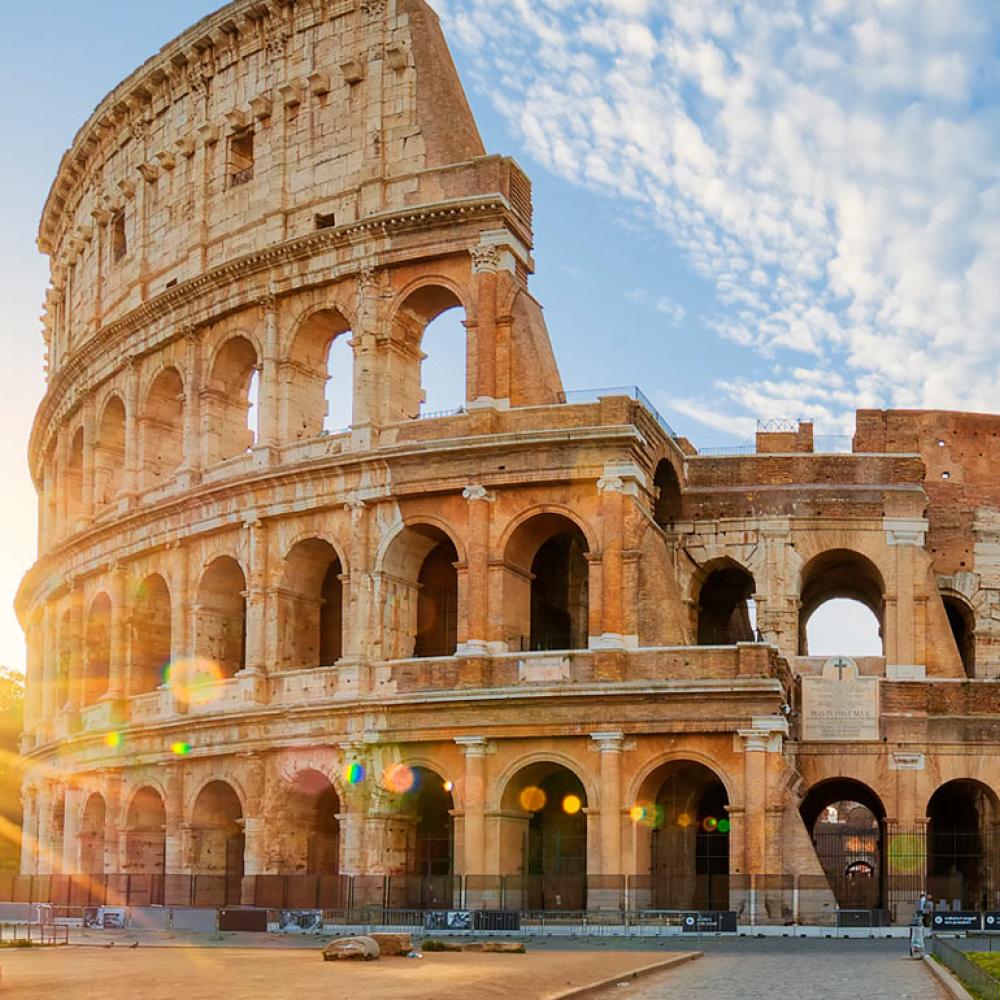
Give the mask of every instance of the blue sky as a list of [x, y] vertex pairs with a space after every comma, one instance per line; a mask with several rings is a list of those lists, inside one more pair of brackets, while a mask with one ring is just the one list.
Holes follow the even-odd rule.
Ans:
[[[1000, 287], [1000, 79], [1000, 7], [970, 0], [742, 0], [434, 0], [489, 150], [515, 156], [535, 182], [537, 274], [531, 287], [543, 305], [567, 388], [639, 383], [677, 430], [704, 447], [745, 439], [759, 416], [813, 416], [823, 432], [849, 431], [854, 407], [888, 405], [998, 410]], [[23, 666], [23, 649], [9, 605], [20, 576], [34, 557], [35, 504], [24, 457], [31, 417], [42, 390], [39, 315], [48, 269], [34, 247], [38, 215], [60, 157], [76, 130], [106, 92], [170, 38], [218, 6], [211, 0], [177, 0], [161, 5], [112, 0], [38, 0], [6, 10], [7, 29], [0, 41], [0, 80], [4, 84], [0, 293], [5, 378], [0, 399], [0, 462], [6, 485], [0, 522], [0, 663]], [[452, 403], [436, 387], [429, 402]]]

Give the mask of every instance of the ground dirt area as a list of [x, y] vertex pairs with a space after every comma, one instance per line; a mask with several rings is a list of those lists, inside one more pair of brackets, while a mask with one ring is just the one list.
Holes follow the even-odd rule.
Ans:
[[420, 959], [384, 958], [374, 963], [323, 962], [320, 950], [259, 950], [216, 948], [96, 948], [69, 946], [57, 948], [0, 951], [2, 1000], [106, 1000], [111, 997], [144, 1000], [258, 1000], [263, 997], [317, 996], [364, 1000], [443, 1000], [456, 997], [480, 1000], [545, 1000], [571, 988], [622, 975], [669, 957], [640, 952], [551, 952], [506, 955], [434, 953]]

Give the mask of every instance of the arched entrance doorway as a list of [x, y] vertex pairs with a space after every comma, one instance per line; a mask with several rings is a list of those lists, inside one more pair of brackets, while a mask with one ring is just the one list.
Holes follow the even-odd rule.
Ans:
[[450, 783], [429, 768], [418, 766], [411, 768], [404, 764], [391, 769], [408, 788], [402, 795], [400, 810], [408, 822], [407, 841], [406, 890], [407, 906], [431, 909], [451, 908], [456, 894], [454, 871], [454, 800]]
[[753, 642], [755, 637], [755, 622], [752, 598], [755, 591], [755, 583], [751, 574], [744, 567], [727, 560], [710, 570], [704, 578], [698, 593], [697, 645], [733, 645], [740, 642]]
[[98, 793], [92, 793], [88, 799], [85, 807], [79, 835], [79, 873], [92, 875], [104, 873], [104, 861], [106, 818], [106, 805], [103, 796]]
[[192, 839], [193, 873], [226, 877], [226, 902], [239, 902], [244, 871], [244, 854], [245, 846], [243, 810], [237, 794], [229, 784], [223, 781], [212, 781], [203, 788], [196, 799], [192, 815]]
[[651, 773], [642, 784], [638, 801], [631, 811], [636, 838], [637, 871], [645, 867], [650, 876], [649, 906], [655, 909], [729, 909], [730, 832], [729, 801], [725, 785], [709, 767], [697, 761], [677, 760], [663, 764]]
[[999, 817], [997, 796], [989, 787], [975, 780], [960, 779], [946, 783], [936, 790], [928, 803], [927, 866], [927, 890], [936, 902], [944, 900], [950, 907], [960, 909], [996, 909], [1000, 903], [996, 873], [1000, 870], [996, 826]]
[[880, 798], [871, 788], [853, 779], [837, 778], [821, 782], [809, 790], [800, 806], [800, 814], [812, 841], [830, 888], [840, 909], [883, 909], [887, 906], [885, 853], [885, 810]]
[[501, 845], [501, 865], [507, 871], [521, 873], [519, 892], [512, 883], [507, 893], [507, 906], [519, 902], [522, 908], [532, 910], [585, 910], [587, 903], [587, 795], [581, 780], [566, 767], [552, 762], [544, 761], [529, 765], [518, 772], [508, 784], [503, 797], [505, 824]]
[[130, 874], [164, 875], [166, 850], [165, 829], [166, 816], [163, 799], [157, 789], [147, 786], [140, 789], [133, 798], [128, 808], [125, 833], [124, 872]]

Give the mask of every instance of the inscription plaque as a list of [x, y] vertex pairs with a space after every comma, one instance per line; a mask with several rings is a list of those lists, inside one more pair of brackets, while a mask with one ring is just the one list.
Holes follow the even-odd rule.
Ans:
[[879, 741], [879, 678], [860, 678], [857, 664], [848, 657], [833, 657], [824, 664], [821, 677], [802, 677], [801, 736], [802, 740], [834, 742]]

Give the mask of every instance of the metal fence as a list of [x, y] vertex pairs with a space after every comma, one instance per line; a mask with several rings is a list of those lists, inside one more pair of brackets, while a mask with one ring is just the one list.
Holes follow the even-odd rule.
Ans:
[[931, 938], [931, 953], [966, 984], [985, 1000], [1000, 1000], [1000, 981], [970, 959], [968, 955], [951, 943], [933, 934]]

